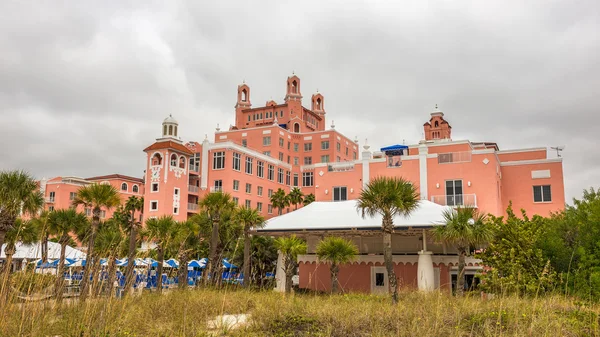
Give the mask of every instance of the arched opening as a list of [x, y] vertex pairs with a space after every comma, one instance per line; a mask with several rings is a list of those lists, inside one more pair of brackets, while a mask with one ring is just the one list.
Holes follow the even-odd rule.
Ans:
[[133, 193], [138, 193], [139, 191], [139, 189], [138, 185], [133, 185], [132, 190]]
[[294, 126], [294, 132], [296, 133], [300, 133], [300, 127], [299, 123], [295, 123]]
[[177, 137], [177, 131], [178, 127], [176, 125], [174, 128], [174, 136]]
[[184, 155], [183, 157], [182, 155], [179, 159], [179, 167], [183, 169], [185, 169], [185, 163], [186, 163]]
[[171, 156], [170, 165], [174, 167], [178, 166], [177, 165], [177, 161], [178, 159], [176, 154], [172, 154]]
[[435, 120], [434, 127], [439, 127], [439, 123], [440, 122], [436, 121]]
[[167, 125], [164, 125], [163, 128], [163, 136], [166, 136], [167, 134]]
[[317, 105], [316, 103], [316, 108], [317, 110], [321, 110], [321, 99], [319, 98], [318, 97], [316, 101]]
[[243, 89], [241, 93], [241, 100], [242, 102], [246, 102], [247, 100], [247, 93], [246, 89]]
[[162, 156], [158, 153], [154, 154], [154, 155], [152, 159], [152, 165], [154, 166], [158, 166], [162, 164]]
[[292, 93], [296, 94], [297, 92], [297, 82], [295, 79], [292, 83]]
[[121, 190], [123, 191], [127, 191], [128, 189], [128, 185], [126, 183], [122, 183], [121, 186]]
[[169, 130], [168, 135], [172, 136], [173, 134], [173, 126], [171, 125], [169, 125]]

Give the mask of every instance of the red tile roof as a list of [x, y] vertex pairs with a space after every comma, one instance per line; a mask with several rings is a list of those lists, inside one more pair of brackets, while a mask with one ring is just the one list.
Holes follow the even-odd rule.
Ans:
[[147, 151], [161, 149], [171, 149], [185, 154], [192, 155], [193, 155], [193, 152], [185, 146], [184, 145], [177, 142], [171, 141], [159, 141], [161, 142], [156, 142], [150, 146], [144, 149], [144, 151]]
[[117, 174], [110, 174], [112, 175], [98, 176], [84, 179], [89, 181], [106, 180], [111, 180], [116, 179], [132, 181], [142, 183], [144, 182], [144, 180], [140, 178], [128, 176]]

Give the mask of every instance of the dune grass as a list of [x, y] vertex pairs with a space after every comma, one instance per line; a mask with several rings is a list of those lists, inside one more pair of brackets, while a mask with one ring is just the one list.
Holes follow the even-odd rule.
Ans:
[[[362, 294], [334, 295], [299, 294], [286, 296], [273, 292], [256, 292], [241, 290], [222, 290], [199, 289], [183, 291], [172, 291], [165, 294], [145, 293], [141, 296], [122, 299], [89, 299], [85, 304], [74, 300], [65, 302], [58, 307], [53, 301], [8, 304], [0, 313], [0, 336], [206, 336], [210, 335], [245, 336], [589, 336], [600, 335], [599, 320], [600, 306], [556, 296], [533, 299], [507, 297], [484, 300], [474, 297], [456, 298], [443, 293], [429, 293], [409, 292], [401, 293], [399, 305], [393, 306], [388, 298]], [[221, 314], [247, 314], [251, 316], [250, 323], [243, 328], [231, 330], [208, 331], [207, 321]]]

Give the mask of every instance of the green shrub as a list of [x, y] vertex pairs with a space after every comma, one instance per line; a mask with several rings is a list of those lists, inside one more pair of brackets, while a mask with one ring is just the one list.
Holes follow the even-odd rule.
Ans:
[[55, 283], [56, 279], [55, 275], [46, 274], [42, 274], [27, 272], [18, 272], [11, 275], [11, 286], [18, 291], [24, 293], [32, 294], [33, 293], [38, 293], [48, 289]]

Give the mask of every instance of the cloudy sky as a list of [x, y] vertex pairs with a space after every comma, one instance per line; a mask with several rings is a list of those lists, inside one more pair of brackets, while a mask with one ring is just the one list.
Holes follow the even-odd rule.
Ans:
[[160, 135], [161, 121], [171, 113], [180, 123], [180, 132], [185, 140], [202, 140], [207, 133], [211, 140], [217, 123], [226, 128], [233, 122], [237, 85], [244, 80], [251, 86], [254, 107], [272, 98], [280, 103], [284, 99], [286, 78], [293, 70], [300, 77], [306, 107], [317, 88], [325, 96], [327, 115], [346, 136], [367, 139], [374, 148], [399, 142], [416, 143], [422, 136], [422, 126], [437, 103], [453, 127], [453, 138], [497, 142], [501, 149], [566, 145], [563, 153], [567, 199], [581, 195], [581, 189], [600, 185], [600, 152], [598, 148], [600, 121], [600, 2], [596, 0], [574, 1], [413, 1], [296, 1], [6, 1], [0, 3], [0, 169], [24, 168], [39, 178], [61, 175], [87, 176], [114, 173], [141, 176], [144, 169], [144, 148]]

